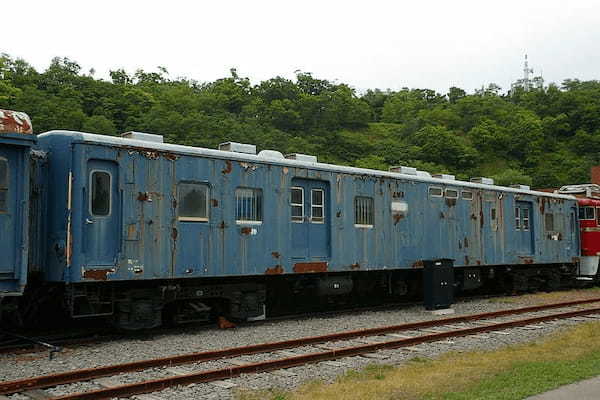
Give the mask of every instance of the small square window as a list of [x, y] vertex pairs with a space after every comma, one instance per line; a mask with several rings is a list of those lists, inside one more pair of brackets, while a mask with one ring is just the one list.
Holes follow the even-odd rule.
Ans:
[[262, 223], [262, 190], [253, 188], [237, 188], [235, 192], [236, 204], [236, 223]]
[[473, 193], [469, 191], [462, 191], [461, 196], [462, 194], [462, 199], [467, 200], [472, 200], [473, 198]]
[[359, 196], [355, 198], [355, 226], [364, 227], [372, 227], [374, 223], [374, 202], [372, 197], [366, 197]]
[[445, 193], [445, 197], [451, 199], [457, 199], [458, 197], [458, 191], [453, 189], [446, 189]]
[[188, 183], [180, 183], [178, 186], [178, 213], [180, 221], [197, 222], [208, 222], [208, 198], [209, 190], [208, 186], [204, 184]]
[[430, 197], [441, 197], [443, 196], [443, 192], [442, 188], [436, 187], [430, 187], [429, 189], [429, 193]]

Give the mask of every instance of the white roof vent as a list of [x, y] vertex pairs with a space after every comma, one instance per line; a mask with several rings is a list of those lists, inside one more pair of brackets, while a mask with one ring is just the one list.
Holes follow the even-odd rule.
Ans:
[[530, 186], [526, 185], [516, 184], [511, 184], [510, 187], [513, 188], [523, 190], [530, 190]]
[[143, 141], [159, 143], [163, 143], [163, 136], [161, 135], [145, 133], [141, 132], [130, 131], [121, 134], [121, 137], [128, 139], [138, 140]]
[[259, 152], [258, 156], [262, 158], [273, 159], [284, 159], [284, 157], [282, 153], [278, 151], [272, 150], [263, 150]]
[[389, 167], [389, 171], [391, 172], [409, 175], [417, 175], [417, 169], [412, 167], [400, 166], [391, 166], [393, 167]]
[[434, 174], [433, 177], [435, 178], [447, 180], [455, 180], [455, 175], [447, 174]]
[[296, 153], [291, 153], [293, 154], [289, 154], [285, 155], [285, 158], [288, 159], [305, 162], [310, 163], [317, 163], [317, 157], [312, 155], [308, 155]]
[[231, 152], [235, 152], [249, 154], [256, 155], [256, 146], [251, 144], [246, 144], [234, 142], [225, 142], [218, 145], [218, 150]]
[[494, 181], [492, 178], [482, 177], [475, 177], [470, 179], [470, 182], [475, 183], [490, 185], [494, 185]]
[[431, 174], [430, 173], [426, 171], [422, 171], [418, 170], [417, 172], [417, 176], [422, 177], [431, 177]]

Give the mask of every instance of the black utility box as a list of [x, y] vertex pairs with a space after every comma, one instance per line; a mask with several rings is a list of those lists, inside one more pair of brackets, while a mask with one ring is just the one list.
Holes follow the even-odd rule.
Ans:
[[432, 310], [449, 308], [452, 304], [454, 299], [454, 280], [453, 259], [437, 259], [435, 260], [423, 260], [424, 269], [423, 273], [424, 293], [424, 302], [426, 310]]

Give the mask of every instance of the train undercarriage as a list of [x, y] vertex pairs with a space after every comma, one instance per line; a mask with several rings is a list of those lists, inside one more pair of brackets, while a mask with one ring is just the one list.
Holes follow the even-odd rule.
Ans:
[[[23, 296], [0, 298], [0, 320], [3, 326], [37, 326], [81, 319], [103, 319], [120, 329], [127, 330], [149, 329], [165, 324], [182, 324], [194, 322], [208, 322], [222, 318], [229, 321], [248, 321], [290, 314], [384, 304], [388, 302], [416, 301], [423, 298], [423, 269], [384, 271], [359, 271], [319, 274], [280, 275], [242, 278], [139, 282], [108, 282], [65, 285], [31, 282]], [[548, 264], [540, 265], [497, 266], [454, 268], [454, 294], [516, 294], [539, 291], [551, 291], [568, 287], [581, 287], [598, 283], [599, 278], [583, 281], [576, 281], [577, 264]]]

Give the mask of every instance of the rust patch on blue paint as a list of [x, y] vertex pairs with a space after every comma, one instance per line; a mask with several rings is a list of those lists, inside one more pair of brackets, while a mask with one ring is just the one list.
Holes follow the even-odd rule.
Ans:
[[283, 274], [284, 272], [284, 270], [282, 266], [280, 265], [276, 265], [275, 267], [269, 268], [266, 269], [265, 274], [270, 275]]
[[294, 264], [293, 271], [297, 273], [312, 273], [327, 272], [328, 268], [327, 262], [305, 262], [303, 263], [298, 263]]

